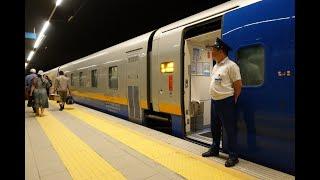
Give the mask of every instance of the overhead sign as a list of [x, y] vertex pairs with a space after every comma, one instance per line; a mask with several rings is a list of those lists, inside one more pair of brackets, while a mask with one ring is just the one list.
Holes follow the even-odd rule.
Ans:
[[32, 39], [36, 40], [36, 38], [37, 38], [35, 33], [27, 32], [25, 32], [25, 38], [28, 39]]

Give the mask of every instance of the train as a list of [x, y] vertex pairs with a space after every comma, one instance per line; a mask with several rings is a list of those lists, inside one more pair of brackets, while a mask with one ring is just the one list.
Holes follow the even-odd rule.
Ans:
[[[243, 84], [242, 91], [238, 101], [237, 120], [237, 146], [240, 157], [274, 169], [294, 175], [295, 171], [295, 6], [294, 0], [232, 0], [134, 38], [55, 68], [45, 72], [53, 81], [57, 75], [58, 70], [62, 70], [70, 79], [70, 86], [75, 102], [99, 109], [108, 113], [142, 125], [147, 121], [158, 120], [169, 122], [174, 136], [206, 144], [211, 144], [210, 122], [211, 98], [209, 94], [210, 72], [214, 64], [211, 48], [216, 38], [220, 38], [231, 47], [228, 53], [228, 57], [239, 65]], [[223, 129], [221, 147], [223, 152], [228, 152], [226, 144], [227, 138]]]

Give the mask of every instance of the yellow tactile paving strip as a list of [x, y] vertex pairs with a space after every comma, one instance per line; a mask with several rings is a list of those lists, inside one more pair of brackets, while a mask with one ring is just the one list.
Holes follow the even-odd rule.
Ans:
[[143, 154], [156, 162], [188, 179], [257, 179], [249, 175], [230, 168], [225, 168], [222, 164], [216, 163], [195, 155], [191, 153], [162, 142], [156, 139], [147, 136], [122, 125], [108, 120], [97, 115], [93, 115], [78, 108], [74, 108], [70, 110], [66, 109], [65, 112], [67, 112], [97, 129], [117, 140], [123, 143], [142, 154]]
[[59, 121], [50, 113], [47, 110], [44, 117], [37, 117], [36, 119], [40, 124], [45, 133], [48, 137], [57, 153], [69, 172], [72, 178], [76, 180], [82, 180], [93, 179], [97, 180], [102, 179], [108, 179], [112, 180], [117, 179], [125, 179], [120, 172], [119, 172], [110, 165], [92, 149], [86, 144], [78, 137], [69, 130]]

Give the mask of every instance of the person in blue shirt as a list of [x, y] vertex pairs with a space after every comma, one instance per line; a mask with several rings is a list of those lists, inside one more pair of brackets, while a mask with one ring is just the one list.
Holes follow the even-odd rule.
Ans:
[[28, 105], [28, 107], [32, 107], [34, 112], [36, 112], [35, 107], [34, 108], [32, 101], [33, 103], [33, 96], [29, 96], [30, 94], [32, 83], [32, 81], [36, 76], [37, 78], [36, 69], [32, 68], [31, 70], [30, 68], [30, 74], [25, 77], [25, 90], [27, 95], [28, 101], [27, 107]]

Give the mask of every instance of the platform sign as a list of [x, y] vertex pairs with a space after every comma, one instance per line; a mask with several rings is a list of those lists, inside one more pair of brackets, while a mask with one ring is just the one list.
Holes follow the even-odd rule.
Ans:
[[27, 32], [25, 32], [25, 38], [28, 39], [32, 39], [36, 40], [36, 38], [37, 38], [35, 33]]

